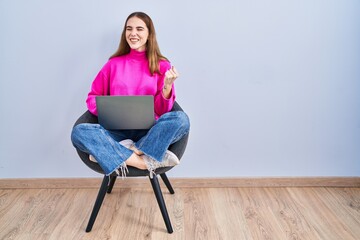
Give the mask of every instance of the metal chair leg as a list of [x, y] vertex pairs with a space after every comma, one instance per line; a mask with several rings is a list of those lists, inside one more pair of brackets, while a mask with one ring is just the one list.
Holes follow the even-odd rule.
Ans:
[[96, 218], [101, 206], [103, 201], [106, 194], [107, 188], [108, 190], [109, 177], [105, 175], [102, 182], [101, 186], [99, 190], [97, 198], [92, 211], [88, 224], [86, 230], [86, 232], [90, 232], [91, 231]]
[[169, 180], [166, 174], [164, 173], [160, 174], [161, 177], [166, 186], [171, 194], [174, 194], [175, 193]]
[[165, 223], [168, 233], [172, 233], [173, 231], [172, 226], [170, 220], [163, 197], [160, 187], [157, 177], [158, 176], [155, 176], [152, 178], [149, 177], [153, 189], [159, 206]]
[[111, 176], [110, 182], [108, 187], [107, 192], [108, 193], [110, 194], [112, 191], [114, 185], [117, 178], [116, 174], [115, 176]]

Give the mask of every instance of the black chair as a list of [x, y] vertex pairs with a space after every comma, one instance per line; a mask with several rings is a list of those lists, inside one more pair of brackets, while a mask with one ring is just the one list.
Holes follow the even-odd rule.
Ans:
[[[163, 217], [168, 233], [172, 233], [173, 231], [169, 216], [166, 207], [162, 193], [160, 187], [157, 176], [160, 175], [166, 186], [171, 194], [174, 194], [174, 191], [165, 173], [173, 167], [167, 167], [156, 169], [154, 177], [150, 179], [149, 171], [145, 170], [141, 170], [130, 166], [128, 166], [128, 173], [126, 173], [126, 177], [131, 177], [148, 176], [149, 178], [154, 192]], [[96, 163], [89, 160], [89, 155], [86, 153], [76, 149], [78, 154], [83, 162], [90, 168], [95, 171], [99, 173], [104, 174], [103, 180], [99, 190], [98, 195], [93, 208], [88, 224], [86, 228], [86, 232], [90, 232], [92, 228], [105, 196], [107, 192], [110, 194], [118, 176], [115, 174], [108, 176], [105, 175], [99, 164]], [[180, 140], [169, 147], [169, 150], [173, 152], [180, 160], [183, 155], [188, 141], [188, 133]], [[74, 125], [75, 126], [81, 123], [98, 123], [98, 118], [87, 110], [76, 122]], [[176, 101], [173, 108], [171, 111], [183, 111]]]

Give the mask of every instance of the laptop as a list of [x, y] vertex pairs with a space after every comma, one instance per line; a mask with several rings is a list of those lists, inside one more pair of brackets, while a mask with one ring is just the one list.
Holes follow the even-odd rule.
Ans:
[[118, 130], [149, 129], [153, 126], [155, 122], [154, 105], [154, 97], [151, 95], [144, 96], [96, 96], [96, 103], [98, 114], [98, 120], [100, 125], [109, 130]]

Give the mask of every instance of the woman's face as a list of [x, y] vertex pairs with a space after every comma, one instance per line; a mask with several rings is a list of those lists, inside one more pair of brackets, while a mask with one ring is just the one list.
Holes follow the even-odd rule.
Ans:
[[132, 50], [133, 49], [139, 51], [145, 51], [146, 49], [146, 45], [149, 33], [148, 29], [145, 24], [140, 18], [136, 17], [129, 18], [126, 24], [126, 40]]

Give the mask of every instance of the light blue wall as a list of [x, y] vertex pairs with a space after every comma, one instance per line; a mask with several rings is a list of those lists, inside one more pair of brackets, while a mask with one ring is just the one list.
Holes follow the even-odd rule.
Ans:
[[85, 109], [85, 98], [94, 77], [110, 55], [116, 50], [123, 23], [128, 14], [138, 10], [147, 12], [154, 20], [162, 53], [168, 57], [182, 74], [176, 82], [178, 101], [191, 117], [192, 128], [189, 145], [181, 165], [171, 171], [170, 176], [181, 177], [286, 176], [360, 176], [360, 2], [356, 0], [274, 0], [176, 1], [154, 0], [125, 1], [109, 0], [105, 1], [73, 0], [52, 1], [38, 0], [0, 0], [0, 178], [83, 177], [100, 176], [86, 167], [79, 159], [70, 141], [70, 131], [75, 120]]

